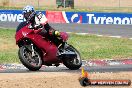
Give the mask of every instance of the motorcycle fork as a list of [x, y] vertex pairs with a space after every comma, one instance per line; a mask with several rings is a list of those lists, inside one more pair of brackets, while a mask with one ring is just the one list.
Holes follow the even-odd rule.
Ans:
[[31, 45], [32, 53], [32, 57], [35, 56], [35, 51], [32, 43]]
[[58, 56], [65, 53], [66, 46], [66, 42], [61, 43], [58, 47], [58, 49], [62, 47], [62, 52], [58, 51]]

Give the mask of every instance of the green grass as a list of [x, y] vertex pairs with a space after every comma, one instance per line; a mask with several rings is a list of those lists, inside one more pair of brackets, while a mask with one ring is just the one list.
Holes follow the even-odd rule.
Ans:
[[[120, 59], [124, 58], [124, 59], [128, 58], [132, 58], [132, 40], [131, 40], [124, 38], [119, 39], [115, 38], [103, 37], [98, 37], [94, 35], [84, 35], [86, 36], [80, 35], [70, 34], [70, 39], [69, 37], [68, 43], [71, 44], [78, 49], [81, 54], [82, 58], [85, 59], [112, 59], [110, 58], [116, 59]], [[18, 48], [16, 44], [15, 43], [15, 31], [14, 29], [10, 30], [6, 29], [0, 29], [0, 63], [19, 63], [18, 54]]]
[[11, 63], [15, 63], [19, 62], [17, 53], [18, 49], [16, 45], [15, 44], [15, 30], [9, 30], [7, 29], [3, 30], [5, 29], [0, 29], [0, 63], [5, 63], [10, 62]]
[[128, 58], [132, 57], [132, 40], [126, 39], [108, 38], [110, 37], [98, 37], [94, 35], [88, 35], [84, 36], [76, 35], [71, 35], [69, 42], [69, 43], [73, 45], [80, 51], [81, 55], [84, 59], [105, 59], [110, 58], [108, 59], [112, 58], [117, 59], [124, 58]]

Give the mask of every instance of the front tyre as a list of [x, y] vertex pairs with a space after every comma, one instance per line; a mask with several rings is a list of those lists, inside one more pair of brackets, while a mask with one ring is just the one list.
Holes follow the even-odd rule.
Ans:
[[33, 53], [36, 55], [32, 56], [32, 54], [31, 50], [30, 50], [24, 46], [23, 46], [21, 47], [20, 47], [18, 52], [19, 58], [23, 65], [27, 68], [32, 71], [36, 71], [40, 69], [42, 66], [42, 62], [40, 54], [36, 51]]
[[75, 49], [72, 45], [68, 45], [68, 48], [67, 46], [66, 50], [74, 52], [76, 55], [76, 57], [72, 58], [63, 58], [63, 64], [68, 68], [71, 70], [77, 70], [81, 67], [82, 63], [81, 57], [80, 54], [77, 49]]

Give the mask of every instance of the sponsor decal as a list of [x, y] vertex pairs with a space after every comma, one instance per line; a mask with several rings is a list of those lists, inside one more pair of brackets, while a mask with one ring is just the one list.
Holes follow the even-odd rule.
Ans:
[[22, 11], [20, 10], [0, 10], [0, 21], [3, 22], [23, 22], [24, 20], [22, 13]]
[[99, 86], [101, 86], [99, 85], [104, 86], [130, 86], [131, 85], [131, 81], [127, 79], [90, 79], [88, 72], [84, 70], [83, 66], [82, 68], [82, 72], [80, 73], [82, 73], [80, 78], [79, 76], [79, 81], [82, 87], [83, 85], [84, 87], [87, 86], [96, 86], [94, 85]]
[[[23, 16], [22, 11], [23, 10], [0, 10], [0, 22], [21, 22], [26, 21]], [[43, 11], [41, 12], [45, 14], [45, 11]], [[37, 10], [37, 12], [38, 12], [38, 11]]]
[[[71, 18], [71, 22], [73, 22], [73, 23], [82, 23], [82, 16], [78, 14], [73, 14]], [[79, 19], [76, 21], [76, 19]], [[74, 21], [75, 20], [75, 21]]]
[[95, 13], [81, 12], [65, 12], [67, 19], [69, 22], [70, 23], [80, 23], [95, 24], [132, 24], [132, 14], [122, 13]]
[[24, 21], [23, 16], [22, 14], [0, 14], [0, 21], [4, 21], [15, 22], [23, 22]]

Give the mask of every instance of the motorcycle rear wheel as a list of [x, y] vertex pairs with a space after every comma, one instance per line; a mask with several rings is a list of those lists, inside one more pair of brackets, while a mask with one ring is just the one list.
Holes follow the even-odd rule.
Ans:
[[80, 54], [78, 50], [76, 49], [71, 45], [70, 44], [67, 48], [67, 49], [72, 51], [76, 53], [77, 57], [73, 58], [63, 58], [63, 64], [68, 68], [71, 70], [77, 70], [82, 66], [82, 62]]
[[32, 57], [31, 51], [24, 46], [20, 47], [18, 52], [19, 58], [23, 65], [27, 68], [32, 71], [36, 71], [40, 69], [42, 66], [42, 62], [40, 54], [36, 51], [35, 52], [35, 56]]

